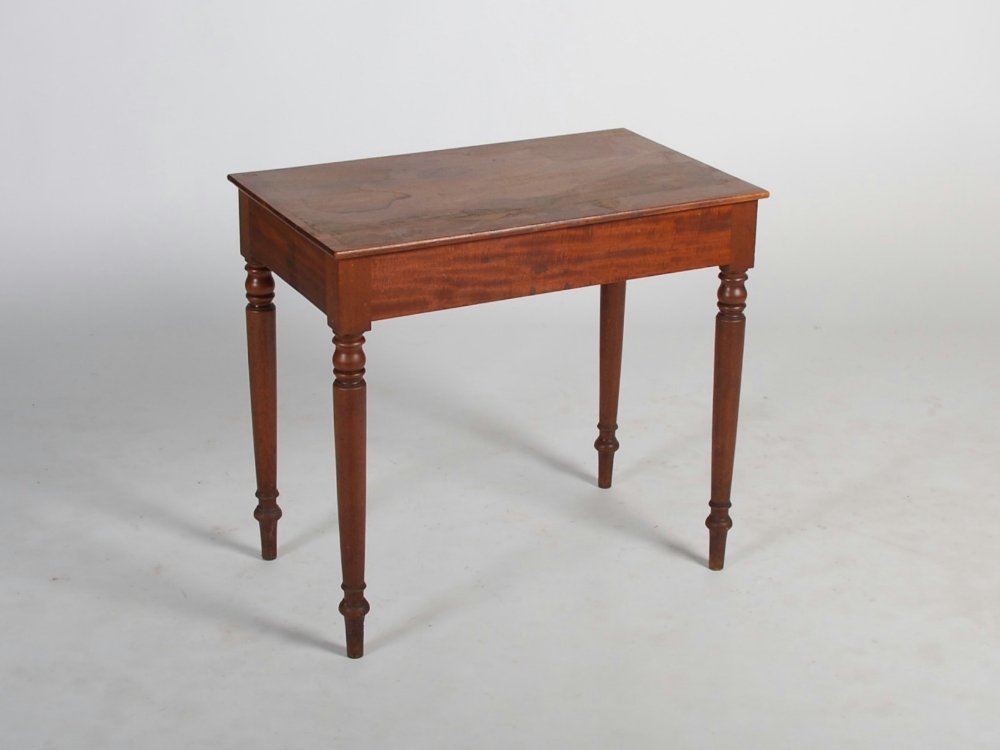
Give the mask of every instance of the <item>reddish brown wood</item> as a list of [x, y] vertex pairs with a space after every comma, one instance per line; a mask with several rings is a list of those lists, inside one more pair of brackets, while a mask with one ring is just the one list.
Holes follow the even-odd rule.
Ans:
[[595, 223], [758, 200], [767, 196], [766, 191], [624, 129], [596, 132], [448, 150], [231, 175], [229, 180], [337, 257], [378, 254]]
[[328, 304], [327, 309], [329, 325], [336, 331], [346, 331], [363, 332], [370, 330], [372, 321], [371, 308], [371, 258], [360, 258], [333, 262], [328, 267], [326, 284]]
[[277, 459], [277, 406], [275, 332], [274, 282], [270, 269], [253, 261], [248, 261], [245, 267], [247, 272], [246, 291], [248, 302], [246, 309], [251, 404], [258, 501], [254, 514], [260, 525], [262, 556], [265, 560], [274, 560], [277, 554], [277, 523], [283, 513], [276, 501], [279, 494], [276, 485]]
[[552, 138], [229, 176], [240, 189], [241, 248], [254, 281], [248, 324], [262, 538], [265, 556], [274, 552], [273, 532], [278, 516], [275, 485], [274, 346], [271, 269], [325, 313], [335, 334], [333, 397], [345, 618], [348, 656], [363, 654], [363, 621], [370, 608], [364, 594], [366, 413], [363, 338], [374, 320], [590, 285], [602, 285], [598, 484], [603, 487], [611, 483], [617, 414], [625, 283], [628, 279], [712, 266], [723, 267], [717, 320], [709, 567], [722, 568], [729, 513], [744, 328], [745, 270], [753, 266], [757, 203], [767, 192], [622, 129]]
[[757, 201], [736, 204], [732, 206], [730, 245], [730, 255], [727, 263], [720, 263], [719, 265], [729, 265], [735, 268], [741, 268], [748, 269], [754, 267], [757, 211], [758, 205]]
[[611, 488], [614, 453], [619, 449], [619, 442], [616, 437], [624, 321], [626, 282], [601, 285], [600, 308], [600, 381], [598, 437], [594, 444], [598, 454], [598, 487]]
[[366, 500], [366, 399], [364, 337], [359, 334], [335, 334], [333, 362], [334, 381], [333, 388], [338, 511], [344, 596], [339, 608], [345, 619], [348, 658], [360, 658], [363, 654], [363, 640], [364, 618], [371, 607], [364, 596]]
[[729, 259], [732, 207], [727, 206], [552, 230], [425, 249], [418, 252], [402, 252], [372, 257], [372, 316], [374, 320], [574, 288], [723, 264]]
[[253, 257], [266, 266], [288, 283], [321, 310], [326, 310], [326, 292], [324, 281], [327, 253], [321, 246], [295, 230], [284, 219], [242, 192], [240, 198], [241, 223], [244, 248], [253, 248]]
[[746, 295], [745, 282], [747, 278], [746, 268], [723, 266], [719, 277], [721, 282], [718, 292], [718, 312], [716, 320], [714, 387], [713, 396], [712, 463], [710, 514], [705, 521], [710, 533], [709, 568], [715, 570], [723, 569], [727, 534], [733, 523], [729, 514], [737, 428], [744, 344]]

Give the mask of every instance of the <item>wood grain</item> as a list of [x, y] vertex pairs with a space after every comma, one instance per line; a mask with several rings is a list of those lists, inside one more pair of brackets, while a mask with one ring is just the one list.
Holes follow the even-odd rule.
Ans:
[[616, 449], [626, 280], [713, 266], [721, 267], [714, 368], [709, 568], [723, 568], [730, 510], [745, 326], [746, 270], [754, 265], [757, 203], [767, 192], [623, 129], [229, 176], [239, 188], [241, 251], [247, 260], [247, 320], [258, 505], [263, 557], [276, 556], [276, 526], [281, 514], [276, 501], [276, 388], [273, 272], [323, 311], [334, 334], [333, 389], [337, 493], [344, 595], [339, 608], [345, 619], [348, 657], [359, 658], [364, 652], [364, 621], [370, 607], [365, 596], [366, 454], [367, 408], [364, 335], [376, 320], [592, 285], [601, 285], [598, 486], [610, 487]]
[[726, 206], [615, 222], [567, 228], [484, 241], [461, 243], [411, 252], [380, 255], [372, 258], [372, 320], [376, 320], [436, 310], [619, 281], [728, 263], [730, 249], [731, 207]]
[[326, 310], [326, 288], [325, 279], [328, 257], [325, 250], [293, 227], [281, 217], [246, 194], [240, 193], [241, 242], [242, 252], [269, 268], [321, 310]]
[[619, 448], [619, 442], [616, 437], [624, 324], [626, 281], [601, 285], [600, 308], [599, 351], [600, 355], [599, 368], [599, 434], [594, 446], [598, 453], [598, 487], [611, 488], [614, 454]]
[[363, 654], [364, 619], [370, 608], [364, 594], [366, 502], [366, 428], [367, 424], [364, 337], [358, 333], [347, 334], [337, 333], [334, 337], [333, 373], [335, 377], [333, 386], [335, 447], [337, 475], [337, 499], [344, 595], [338, 610], [344, 615], [348, 658], [360, 658]]
[[277, 461], [277, 420], [276, 339], [274, 295], [274, 282], [269, 269], [254, 261], [248, 261], [245, 267], [247, 277], [245, 286], [247, 299], [246, 316], [252, 422], [258, 502], [253, 515], [259, 522], [263, 560], [274, 560], [277, 554], [277, 523], [283, 514], [276, 501], [279, 494], [276, 485]]
[[768, 192], [629, 131], [620, 129], [456, 149], [230, 175], [229, 179], [262, 204], [339, 257], [377, 254], [623, 219], [767, 198]]
[[757, 215], [758, 203], [754, 202], [740, 203], [732, 206], [730, 242], [730, 256], [727, 265], [736, 268], [751, 269], [754, 265]]
[[732, 478], [733, 474], [741, 382], [745, 329], [746, 283], [747, 277], [745, 268], [725, 266], [721, 268], [716, 326], [713, 400], [712, 446], [710, 514], [706, 520], [710, 535], [709, 569], [722, 570], [724, 563], [727, 534], [733, 525], [730, 517]]

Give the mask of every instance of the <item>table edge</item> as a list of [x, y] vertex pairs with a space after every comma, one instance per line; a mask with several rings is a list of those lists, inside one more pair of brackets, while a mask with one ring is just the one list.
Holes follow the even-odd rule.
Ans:
[[308, 227], [299, 224], [273, 207], [258, 195], [236, 182], [234, 173], [226, 177], [240, 191], [323, 251], [337, 259], [349, 259], [412, 251], [453, 244], [531, 234], [557, 229], [579, 227], [647, 217], [757, 201], [768, 198], [770, 194], [766, 190], [750, 185], [757, 191], [734, 196], [614, 213], [532, 224], [508, 228], [443, 236], [414, 241], [354, 248], [333, 247], [310, 232]]

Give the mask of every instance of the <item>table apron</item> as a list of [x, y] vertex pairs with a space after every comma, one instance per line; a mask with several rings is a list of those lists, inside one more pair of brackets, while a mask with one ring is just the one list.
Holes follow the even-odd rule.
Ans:
[[[371, 258], [371, 321], [394, 317], [706, 267], [726, 265], [737, 255], [752, 262], [756, 202], [743, 205], [730, 205], [531, 233], [375, 256]], [[745, 248], [748, 221], [750, 248]]]
[[272, 211], [241, 191], [239, 196], [240, 218], [241, 252], [248, 259], [264, 265], [285, 281], [321, 310], [326, 311], [327, 295], [327, 264], [333, 262], [333, 256], [291, 226]]

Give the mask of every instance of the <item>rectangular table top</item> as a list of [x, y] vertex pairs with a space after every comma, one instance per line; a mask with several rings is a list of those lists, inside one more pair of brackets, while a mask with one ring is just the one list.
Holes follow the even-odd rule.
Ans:
[[337, 257], [376, 255], [477, 239], [511, 235], [766, 199], [768, 192], [624, 129], [595, 132], [438, 151], [229, 175], [230, 181]]

